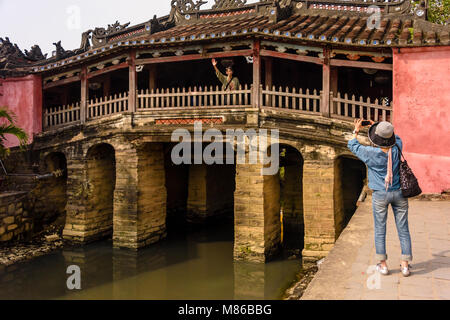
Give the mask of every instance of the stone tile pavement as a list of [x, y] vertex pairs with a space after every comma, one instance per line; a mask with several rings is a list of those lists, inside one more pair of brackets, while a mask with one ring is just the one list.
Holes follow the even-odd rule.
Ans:
[[400, 272], [400, 265], [401, 251], [394, 220], [392, 209], [389, 210], [387, 233], [387, 250], [390, 275], [386, 276], [379, 275], [374, 269], [376, 264], [374, 242], [371, 197], [368, 197], [365, 202], [361, 203], [349, 225], [338, 240], [303, 296], [303, 300], [414, 300], [418, 299], [425, 300], [450, 300], [450, 201], [422, 201], [414, 200], [410, 201], [409, 220], [413, 250], [412, 275], [405, 279]]

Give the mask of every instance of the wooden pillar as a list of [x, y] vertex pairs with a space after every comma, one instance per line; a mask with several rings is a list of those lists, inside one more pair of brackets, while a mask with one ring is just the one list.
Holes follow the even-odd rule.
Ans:
[[103, 96], [106, 97], [110, 96], [111, 94], [111, 74], [109, 73], [107, 73], [104, 78], [103, 87]]
[[155, 90], [156, 88], [156, 81], [157, 69], [157, 65], [155, 64], [150, 64], [149, 67], [149, 90]]
[[130, 56], [128, 61], [129, 65], [129, 106], [128, 111], [133, 113], [136, 112], [137, 89], [137, 82], [136, 61], [136, 52], [133, 48], [130, 53]]
[[[331, 96], [330, 94], [330, 99], [334, 98], [332, 97], [337, 97], [338, 89], [338, 67], [331, 67], [330, 72], [330, 90], [332, 94]], [[330, 104], [330, 112], [333, 114], [337, 112], [336, 107], [336, 105], [331, 99]]]
[[330, 117], [330, 78], [331, 74], [330, 59], [330, 53], [329, 49], [325, 48], [323, 53], [324, 57], [323, 68], [323, 82], [322, 97], [321, 110], [322, 116], [326, 117]]
[[338, 89], [338, 67], [331, 67], [330, 72], [330, 89], [333, 94], [336, 98], [337, 95]]
[[81, 95], [80, 118], [81, 124], [85, 124], [87, 116], [87, 112], [89, 96], [89, 91], [87, 73], [87, 67], [83, 67], [80, 74], [81, 78]]
[[257, 40], [254, 42], [253, 53], [253, 107], [258, 108], [260, 107], [260, 92], [261, 78], [261, 67], [260, 46], [260, 42], [261, 41]]
[[271, 88], [273, 84], [272, 78], [273, 66], [273, 60], [271, 57], [267, 57], [264, 59], [265, 65], [265, 85]]

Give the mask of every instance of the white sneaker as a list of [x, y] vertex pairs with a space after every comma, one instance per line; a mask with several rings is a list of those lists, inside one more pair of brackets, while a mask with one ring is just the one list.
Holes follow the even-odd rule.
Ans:
[[410, 270], [411, 268], [410, 264], [409, 266], [404, 268], [404, 266], [403, 268], [401, 264], [400, 267], [400, 268], [403, 276], [405, 277], [409, 277], [411, 274]]
[[381, 264], [377, 264], [376, 269], [380, 274], [384, 275], [388, 275], [389, 273], [389, 271], [387, 267], [383, 267]]

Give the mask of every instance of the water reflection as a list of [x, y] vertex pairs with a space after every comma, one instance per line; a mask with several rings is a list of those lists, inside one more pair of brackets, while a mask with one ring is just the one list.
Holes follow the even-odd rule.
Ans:
[[[302, 266], [300, 261], [278, 260], [265, 265], [233, 262], [233, 241], [232, 226], [223, 225], [219, 227], [208, 227], [203, 229], [178, 231], [170, 235], [168, 240], [140, 251], [113, 249], [111, 242], [102, 242], [83, 247], [66, 249], [47, 256], [38, 258], [30, 262], [13, 266], [0, 272], [0, 299], [168, 299], [172, 300], [197, 299], [227, 300], [232, 299], [279, 299]], [[72, 264], [81, 267], [82, 291], [69, 291], [66, 287], [66, 268]]]

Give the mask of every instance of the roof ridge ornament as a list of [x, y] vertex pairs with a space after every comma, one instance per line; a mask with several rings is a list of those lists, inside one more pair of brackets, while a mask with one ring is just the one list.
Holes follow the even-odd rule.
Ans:
[[171, 3], [171, 7], [176, 10], [183, 14], [189, 12], [197, 12], [201, 10], [201, 6], [202, 6], [208, 2], [206, 1], [200, 0], [196, 0], [196, 2], [193, 1], [195, 0], [172, 0]]
[[247, 1], [248, 0], [215, 0], [215, 4], [212, 7], [212, 9], [227, 9], [238, 8], [246, 5]]

